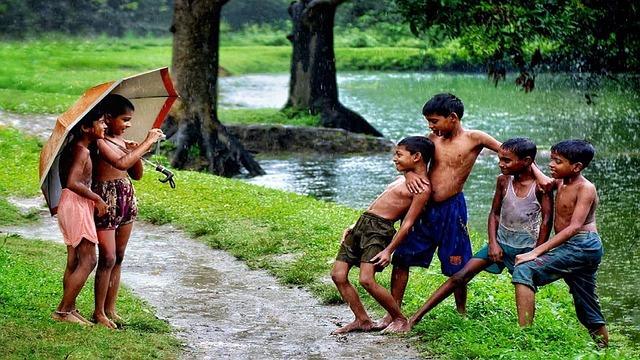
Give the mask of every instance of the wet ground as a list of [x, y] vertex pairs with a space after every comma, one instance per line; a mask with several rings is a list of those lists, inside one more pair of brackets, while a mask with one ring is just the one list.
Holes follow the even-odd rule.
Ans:
[[[215, 250], [190, 238], [170, 225], [158, 226], [137, 221], [131, 238], [123, 266], [122, 280], [124, 285], [157, 309], [157, 316], [168, 321], [177, 331], [176, 335], [186, 345], [182, 359], [420, 359], [418, 353], [402, 338], [372, 333], [357, 333], [331, 336], [330, 332], [352, 320], [353, 316], [346, 305], [336, 306], [323, 305], [305, 290], [283, 286], [265, 272], [251, 270], [226, 252]], [[25, 209], [38, 208], [42, 215], [39, 225], [24, 227], [2, 227], [1, 232], [18, 234], [24, 237], [62, 242], [56, 218], [48, 216], [43, 197], [36, 199], [10, 199]], [[0, 113], [0, 124], [23, 128], [28, 124], [29, 133], [47, 138], [55, 118], [50, 116], [10, 116]]]

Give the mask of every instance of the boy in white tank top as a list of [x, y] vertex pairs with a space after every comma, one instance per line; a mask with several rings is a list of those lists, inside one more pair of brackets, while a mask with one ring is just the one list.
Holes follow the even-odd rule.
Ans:
[[537, 151], [536, 145], [530, 140], [525, 138], [515, 138], [505, 141], [501, 146], [499, 152], [499, 164], [502, 174], [498, 177], [491, 210], [488, 221], [488, 244], [474, 254], [473, 258], [460, 270], [443, 283], [414, 315], [408, 321], [406, 325], [398, 331], [387, 328], [386, 331], [407, 332], [421, 320], [424, 315], [453, 293], [459, 286], [464, 286], [483, 270], [494, 273], [501, 273], [505, 266], [511, 274], [514, 268], [515, 256], [529, 251], [547, 241], [550, 235], [553, 215], [553, 202], [551, 193], [538, 189], [532, 167]]

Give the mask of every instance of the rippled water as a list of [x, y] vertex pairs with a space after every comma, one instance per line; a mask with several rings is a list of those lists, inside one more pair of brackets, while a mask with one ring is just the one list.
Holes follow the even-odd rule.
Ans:
[[[558, 141], [575, 137], [588, 139], [595, 147], [598, 154], [583, 174], [598, 186], [600, 201], [597, 219], [605, 247], [605, 256], [599, 272], [599, 290], [605, 314], [610, 322], [635, 327], [634, 336], [640, 342], [640, 256], [640, 225], [635, 216], [640, 210], [640, 148], [640, 96], [632, 85], [616, 84], [599, 87], [594, 106], [586, 104], [583, 92], [554, 81], [555, 89], [545, 88], [545, 82], [540, 80], [534, 93], [525, 94], [508, 83], [495, 88], [479, 75], [412, 74], [375, 73], [371, 74], [341, 74], [338, 78], [341, 101], [348, 107], [358, 112], [387, 137], [395, 141], [410, 135], [426, 134], [428, 130], [421, 113], [424, 102], [437, 92], [451, 92], [461, 98], [465, 105], [464, 126], [485, 131], [502, 141], [515, 136], [526, 136], [535, 141], [541, 153]], [[379, 154], [368, 156], [343, 157], [326, 154], [322, 156], [297, 156], [287, 159], [261, 159], [260, 163], [267, 175], [245, 180], [254, 184], [309, 195], [355, 208], [365, 208], [397, 174], [391, 160], [391, 155]], [[282, 107], [287, 97], [288, 75], [256, 75], [220, 79], [220, 104], [222, 108], [249, 108]], [[470, 227], [482, 233], [486, 233], [486, 223], [498, 171], [496, 157], [480, 155], [464, 190], [469, 210]], [[537, 160], [546, 173], [548, 159], [540, 155]]]

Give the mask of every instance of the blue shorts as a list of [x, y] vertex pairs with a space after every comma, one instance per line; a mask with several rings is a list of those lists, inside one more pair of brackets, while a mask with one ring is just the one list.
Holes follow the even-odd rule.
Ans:
[[436, 249], [438, 247], [438, 257], [441, 263], [441, 270], [444, 275], [451, 276], [464, 267], [472, 255], [467, 225], [467, 210], [464, 195], [461, 193], [441, 202], [430, 202], [420, 216], [417, 223], [412, 227], [404, 241], [398, 246], [393, 255], [392, 262], [394, 266], [403, 267], [418, 266], [428, 268], [431, 262]]
[[[525, 253], [533, 250], [537, 241], [528, 232], [524, 231], [518, 232], [509, 230], [499, 226], [497, 232], [498, 245], [501, 247], [503, 252], [502, 261], [497, 263], [492, 263], [485, 271], [496, 274], [502, 273], [503, 269], [506, 267], [511, 275], [513, 273], [516, 255]], [[487, 244], [473, 255], [473, 257], [489, 261], [489, 246]], [[515, 247], [505, 244], [505, 242], [511, 242], [515, 244], [523, 244], [530, 243], [531, 247]]]
[[603, 255], [603, 248], [599, 235], [594, 232], [580, 232], [564, 243], [534, 260], [519, 265], [515, 267], [511, 283], [526, 285], [536, 292], [538, 286], [542, 286], [563, 278], [568, 285], [574, 301], [577, 317], [584, 326], [591, 331], [599, 329], [605, 322], [596, 292], [596, 273]]

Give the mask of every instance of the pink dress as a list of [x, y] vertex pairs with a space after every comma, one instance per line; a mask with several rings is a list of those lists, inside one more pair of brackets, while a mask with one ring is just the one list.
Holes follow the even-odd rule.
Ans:
[[96, 244], [98, 243], [98, 239], [93, 215], [95, 206], [94, 201], [83, 197], [66, 188], [62, 190], [58, 210], [58, 221], [59, 227], [63, 236], [64, 242], [67, 246], [77, 247], [83, 238]]

